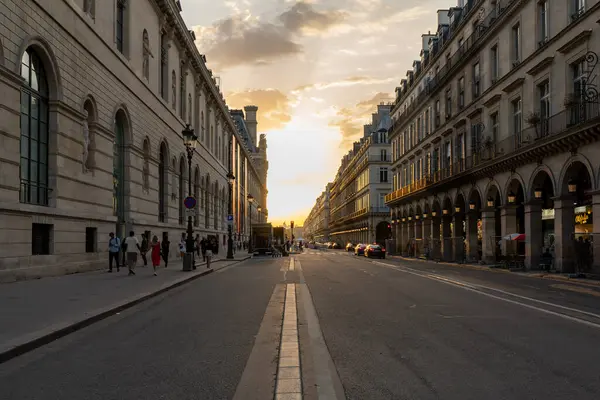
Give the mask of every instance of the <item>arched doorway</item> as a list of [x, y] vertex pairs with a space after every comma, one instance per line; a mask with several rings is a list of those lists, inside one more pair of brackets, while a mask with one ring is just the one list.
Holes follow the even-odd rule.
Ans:
[[561, 200], [555, 201], [555, 219], [560, 222], [561, 230], [556, 232], [556, 267], [563, 272], [569, 272], [574, 271], [580, 273], [589, 271], [594, 264], [593, 249], [593, 223], [592, 204], [590, 192], [593, 188], [591, 176], [591, 172], [582, 161], [572, 161], [568, 166], [564, 174], [560, 187]]
[[504, 216], [503, 220], [504, 222], [501, 245], [504, 256], [508, 258], [509, 262], [514, 262], [516, 266], [523, 264], [525, 255], [525, 240], [520, 239], [516, 240], [511, 240], [512, 234], [525, 234], [525, 217], [524, 206], [525, 200], [524, 189], [519, 179], [513, 178], [507, 187], [506, 200], [506, 205], [503, 210]]
[[529, 196], [533, 200], [529, 206], [529, 212], [531, 220], [529, 229], [526, 229], [526, 267], [530, 269], [539, 269], [541, 266], [550, 270], [552, 264], [552, 260], [555, 256], [555, 217], [554, 202], [555, 192], [553, 182], [549, 175], [545, 170], [541, 169], [535, 175], [532, 181]]
[[466, 227], [467, 257], [468, 261], [477, 262], [482, 259], [482, 241], [483, 237], [482, 230], [482, 204], [481, 197], [478, 190], [474, 187], [473, 187], [469, 196]]
[[485, 207], [482, 213], [482, 255], [484, 262], [491, 264], [497, 263], [500, 259], [502, 254], [500, 245], [502, 232], [501, 217], [501, 209], [503, 204], [500, 190], [496, 183], [492, 183], [488, 188], [485, 198]]
[[391, 226], [389, 222], [385, 221], [382, 221], [377, 224], [376, 229], [376, 243], [384, 247], [385, 247], [385, 243], [386, 239], [390, 239], [392, 237], [391, 233]]
[[465, 199], [462, 193], [459, 193], [455, 200], [453, 214], [454, 212], [453, 221], [451, 227], [451, 231], [452, 243], [454, 251], [454, 260], [461, 263], [466, 261], [466, 225], [465, 227], [466, 221], [465, 217], [466, 215], [465, 206], [466, 204]]

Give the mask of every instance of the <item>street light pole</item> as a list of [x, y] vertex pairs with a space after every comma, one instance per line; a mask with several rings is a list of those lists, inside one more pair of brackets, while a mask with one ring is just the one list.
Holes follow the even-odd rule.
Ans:
[[[187, 154], [189, 171], [188, 178], [188, 195], [193, 198], [192, 187], [192, 160], [197, 141], [197, 137], [188, 123], [182, 134]], [[186, 249], [186, 253], [183, 265], [183, 271], [191, 271], [193, 268], [193, 261], [194, 243], [192, 221], [192, 216], [188, 215]]]
[[253, 195], [252, 194], [248, 194], [247, 198], [250, 206], [249, 221], [249, 226], [250, 230], [249, 235], [249, 248], [248, 246], [249, 251], [247, 251], [251, 254], [253, 253], [253, 249], [252, 230], [252, 206], [254, 199]]
[[[229, 142], [229, 172], [227, 176], [229, 184], [229, 203], [228, 207], [229, 211], [229, 215], [233, 215], [233, 197], [232, 199], [233, 191], [233, 185], [235, 181], [235, 177], [232, 171], [232, 141], [233, 136], [231, 136]], [[233, 240], [232, 236], [233, 222], [228, 220], [228, 238], [227, 259], [233, 259]]]

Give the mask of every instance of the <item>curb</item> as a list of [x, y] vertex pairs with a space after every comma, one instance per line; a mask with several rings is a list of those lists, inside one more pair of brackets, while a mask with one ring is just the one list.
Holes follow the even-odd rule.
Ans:
[[400, 256], [389, 256], [387, 257], [409, 262], [427, 262], [467, 269], [486, 271], [496, 273], [501, 273], [512, 274], [525, 277], [551, 280], [565, 282], [571, 282], [569, 283], [593, 287], [600, 287], [600, 281], [583, 280], [571, 278], [559, 275], [540, 273], [533, 273], [513, 272], [507, 269], [486, 267], [469, 264], [462, 264], [450, 262], [445, 262], [441, 261], [439, 262], [427, 260], [407, 258]]
[[154, 292], [148, 293], [132, 300], [127, 301], [121, 304], [104, 311], [58, 329], [34, 339], [17, 345], [6, 351], [0, 353], [0, 364], [31, 351], [84, 328], [95, 323], [152, 298], [204, 276], [213, 273], [214, 269], [211, 268], [196, 274], [196, 275], [186, 278], [164, 287]]

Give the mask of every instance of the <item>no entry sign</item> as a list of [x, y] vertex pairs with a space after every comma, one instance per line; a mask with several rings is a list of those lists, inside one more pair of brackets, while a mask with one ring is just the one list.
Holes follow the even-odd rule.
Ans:
[[195, 198], [191, 196], [189, 196], [184, 199], [184, 206], [188, 209], [190, 209], [195, 208], [196, 204], [197, 203]]

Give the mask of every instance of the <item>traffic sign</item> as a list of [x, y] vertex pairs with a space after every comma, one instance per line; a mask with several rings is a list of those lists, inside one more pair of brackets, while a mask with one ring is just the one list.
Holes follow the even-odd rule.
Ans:
[[227, 218], [227, 221], [232, 222], [233, 222], [234, 218], [233, 215], [229, 214]]
[[191, 217], [195, 217], [197, 214], [195, 209], [186, 209], [185, 212], [185, 217], [187, 218]]
[[184, 199], [184, 206], [188, 209], [194, 209], [197, 203], [195, 198], [191, 196], [189, 196]]

